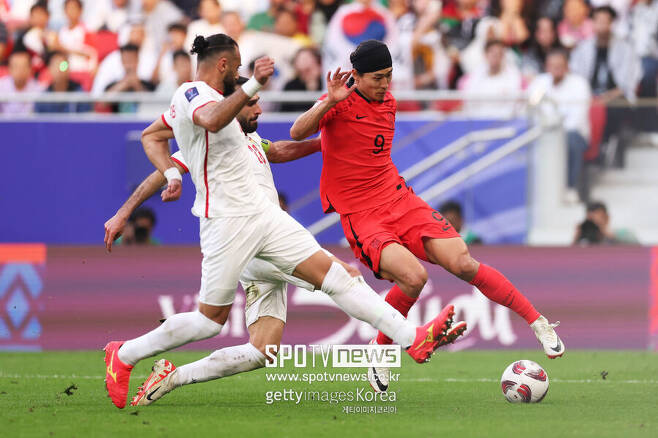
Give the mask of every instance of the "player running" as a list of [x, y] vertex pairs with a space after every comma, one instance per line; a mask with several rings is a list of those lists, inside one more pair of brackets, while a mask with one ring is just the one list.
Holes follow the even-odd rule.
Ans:
[[[131, 370], [139, 360], [188, 343], [217, 335], [228, 317], [239, 278], [249, 261], [255, 257], [270, 262], [283, 272], [301, 279], [328, 294], [337, 305], [350, 316], [369, 323], [395, 340], [418, 362], [427, 362], [451, 326], [454, 307], [448, 305], [437, 317], [420, 327], [413, 326], [363, 281], [350, 275], [341, 264], [333, 261], [322, 251], [312, 235], [291, 217], [269, 200], [260, 188], [249, 164], [249, 145], [235, 117], [242, 108], [260, 89], [274, 72], [274, 62], [266, 56], [255, 61], [254, 76], [225, 99], [223, 93], [229, 94], [235, 88], [240, 64], [240, 53], [236, 42], [226, 35], [216, 34], [206, 38], [197, 36], [191, 52], [198, 54], [197, 81], [182, 84], [172, 98], [170, 110], [144, 130], [142, 137], [145, 151], [154, 165], [169, 181], [164, 198], [177, 199], [181, 192], [181, 176], [169, 154], [168, 143], [171, 133], [167, 128], [171, 126], [196, 188], [196, 197], [192, 211], [200, 220], [200, 242], [203, 255], [199, 311], [174, 315], [153, 331], [132, 340], [110, 342], [105, 348], [106, 386], [113, 403], [120, 408], [125, 407]], [[250, 343], [217, 351], [206, 358], [189, 365], [184, 384], [219, 378], [226, 369], [242, 372], [261, 367], [265, 359], [264, 353]]]
[[[352, 72], [341, 72], [340, 68], [327, 75], [328, 93], [296, 120], [290, 131], [292, 139], [301, 140], [321, 130], [323, 164], [320, 187], [323, 208], [326, 213], [333, 211], [339, 212], [345, 235], [355, 255], [377, 275], [396, 283], [386, 296], [386, 301], [405, 316], [416, 301], [427, 279], [427, 273], [418, 259], [438, 264], [451, 273], [475, 286], [489, 299], [512, 309], [530, 325], [548, 357], [553, 358], [564, 355], [565, 346], [549, 323], [514, 285], [497, 270], [472, 258], [465, 243], [451, 225], [408, 187], [393, 163], [390, 155], [395, 129], [396, 100], [389, 91], [392, 75], [391, 55], [386, 45], [376, 40], [369, 40], [361, 43], [350, 56]], [[387, 344], [393, 341], [380, 331], [374, 343]], [[370, 369], [372, 379], [377, 378], [377, 370]], [[386, 386], [386, 375], [382, 375], [383, 382], [382, 391]], [[347, 82], [351, 75], [353, 84]]]
[[[266, 345], [277, 345], [277, 350], [281, 341], [287, 313], [287, 288], [289, 284], [311, 291], [316, 290], [312, 285], [296, 277], [286, 274], [267, 261], [255, 258], [250, 261], [240, 277], [240, 282], [246, 294], [245, 321], [250, 336], [249, 343], [260, 351], [264, 351]], [[266, 194], [268, 199], [274, 204], [278, 203], [278, 194], [275, 187], [269, 163], [293, 161], [320, 150], [320, 139], [315, 139], [298, 142], [292, 141], [279, 141], [273, 143], [260, 137], [256, 131], [258, 118], [262, 111], [258, 103], [259, 98], [256, 94], [240, 111], [236, 117], [247, 139], [250, 150], [250, 163], [257, 178], [259, 186]], [[185, 376], [194, 366], [185, 366], [177, 368], [170, 362], [163, 359], [156, 362], [152, 374], [148, 377], [130, 404], [135, 405], [149, 405], [182, 384], [180, 382], [190, 381]], [[139, 185], [128, 199], [105, 224], [105, 246], [111, 253], [113, 241], [121, 235], [132, 212], [153, 195], [166, 183], [166, 178], [156, 170]], [[187, 173], [188, 169], [180, 151], [171, 157], [180, 173]], [[225, 377], [239, 371], [231, 367], [231, 361], [225, 361], [218, 377]], [[346, 264], [327, 252], [331, 259], [339, 263], [354, 277], [361, 275], [358, 270]], [[222, 350], [224, 357], [229, 357], [233, 347]], [[163, 191], [163, 201], [167, 202], [172, 200]], [[241, 77], [237, 83], [241, 85], [246, 82], [246, 78]]]

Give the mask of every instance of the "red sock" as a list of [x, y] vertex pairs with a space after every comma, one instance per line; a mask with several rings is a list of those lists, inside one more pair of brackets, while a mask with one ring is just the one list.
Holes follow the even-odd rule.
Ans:
[[[406, 318], [410, 309], [417, 300], [418, 299], [407, 296], [397, 285], [394, 285], [385, 297], [385, 301], [397, 310]], [[379, 331], [376, 341], [378, 345], [391, 344], [393, 341], [383, 333]]]
[[470, 283], [478, 288], [486, 297], [495, 302], [511, 309], [527, 321], [528, 324], [533, 323], [540, 315], [527, 298], [502, 274], [494, 268], [484, 264], [480, 264], [477, 274]]

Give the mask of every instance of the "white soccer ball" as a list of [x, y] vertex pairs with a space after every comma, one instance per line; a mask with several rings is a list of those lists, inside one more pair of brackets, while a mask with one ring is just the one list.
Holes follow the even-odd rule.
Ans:
[[549, 379], [547, 374], [543, 368], [538, 364], [529, 360], [519, 360], [509, 365], [502, 374], [501, 381], [502, 392], [507, 400], [512, 403], [537, 403], [543, 400], [549, 388]]

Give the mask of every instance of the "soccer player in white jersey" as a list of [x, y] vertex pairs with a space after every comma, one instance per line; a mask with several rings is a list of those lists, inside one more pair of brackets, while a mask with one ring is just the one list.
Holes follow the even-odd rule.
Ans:
[[[261, 351], [268, 345], [280, 345], [287, 314], [287, 289], [288, 283], [311, 291], [315, 289], [313, 285], [295, 277], [284, 273], [269, 262], [254, 257], [247, 265], [240, 278], [240, 282], [246, 294], [245, 321], [250, 336], [249, 343]], [[269, 162], [286, 162], [298, 159], [320, 150], [320, 139], [315, 139], [300, 141], [279, 141], [273, 143], [260, 137], [256, 131], [258, 118], [262, 111], [258, 103], [259, 98], [256, 94], [242, 109], [236, 117], [247, 138], [249, 147], [252, 152], [250, 162], [259, 185], [271, 202], [278, 203], [278, 196], [270, 168]], [[111, 253], [113, 241], [121, 235], [132, 212], [161, 188], [167, 181], [160, 171], [156, 170], [140, 184], [112, 218], [105, 223], [105, 246]], [[177, 387], [177, 373], [172, 372], [177, 368], [170, 362], [163, 359], [156, 362], [152, 373], [143, 384], [131, 404], [136, 405], [145, 405], [150, 404]], [[178, 170], [182, 173], [188, 173], [188, 168], [179, 150], [171, 156]], [[353, 276], [361, 275], [357, 269], [341, 261], [328, 253], [333, 260], [341, 264]], [[247, 78], [240, 78], [239, 85], [247, 81]], [[173, 200], [163, 196], [165, 202]]]
[[[438, 316], [423, 326], [415, 327], [365, 283], [361, 278], [353, 278], [342, 265], [331, 260], [321, 249], [311, 234], [286, 213], [267, 199], [250, 169], [247, 142], [235, 117], [243, 106], [256, 94], [274, 72], [274, 63], [268, 56], [256, 60], [253, 77], [225, 99], [221, 93], [232, 91], [239, 76], [240, 53], [236, 42], [226, 35], [217, 34], [206, 38], [196, 37], [192, 50], [198, 56], [196, 81], [181, 85], [172, 98], [170, 110], [144, 130], [142, 137], [145, 151], [154, 165], [169, 181], [164, 197], [178, 198], [181, 192], [181, 176], [169, 154], [168, 143], [172, 128], [196, 189], [196, 197], [192, 211], [200, 220], [200, 243], [203, 256], [199, 311], [174, 315], [153, 331], [132, 340], [110, 342], [105, 346], [106, 387], [113, 403], [120, 408], [125, 407], [131, 370], [139, 360], [193, 341], [209, 338], [219, 333], [228, 316], [240, 276], [249, 261], [256, 257], [270, 262], [283, 272], [304, 280], [325, 293], [348, 315], [368, 323], [391, 338], [419, 363], [426, 362], [445, 337], [452, 323], [454, 306], [446, 306]], [[249, 343], [219, 350], [205, 358], [177, 369], [178, 384], [200, 382], [261, 367], [265, 360], [264, 352]]]

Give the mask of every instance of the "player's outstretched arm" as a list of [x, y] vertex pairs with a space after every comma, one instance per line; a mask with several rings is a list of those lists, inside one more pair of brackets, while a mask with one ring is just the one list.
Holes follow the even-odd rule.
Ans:
[[298, 117], [291, 128], [290, 133], [291, 138], [295, 140], [302, 140], [317, 132], [319, 128], [319, 123], [323, 116], [328, 112], [339, 102], [347, 98], [356, 88], [356, 83], [349, 87], [345, 87], [350, 76], [350, 72], [341, 72], [339, 67], [332, 76], [331, 71], [327, 75], [327, 87], [328, 89], [327, 96], [324, 100], [320, 101], [307, 111]]
[[274, 61], [270, 58], [265, 56], [258, 59], [255, 62], [253, 78], [244, 84], [228, 97], [218, 102], [212, 102], [201, 107], [196, 110], [193, 115], [193, 122], [197, 125], [211, 132], [216, 133], [230, 123], [237, 115], [243, 107], [260, 89], [274, 72]]
[[272, 143], [266, 153], [268, 160], [272, 163], [282, 163], [296, 160], [304, 157], [321, 150], [321, 144], [319, 136], [318, 138], [300, 141], [279, 141]]
[[[166, 179], [160, 171], [156, 170], [144, 180], [140, 184], [116, 213], [112, 218], [108, 219], [104, 225], [105, 229], [105, 237], [104, 241], [107, 251], [111, 252], [113, 242], [120, 237], [131, 214], [144, 202], [157, 192], [166, 183]], [[173, 162], [180, 173], [186, 173], [185, 169], [177, 163]]]

